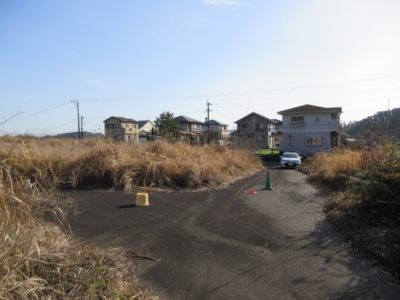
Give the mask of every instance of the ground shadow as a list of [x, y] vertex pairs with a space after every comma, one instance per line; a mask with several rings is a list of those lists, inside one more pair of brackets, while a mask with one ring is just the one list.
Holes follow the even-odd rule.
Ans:
[[118, 209], [122, 209], [131, 208], [138, 207], [138, 206], [134, 204], [131, 204], [127, 205], [117, 206]]

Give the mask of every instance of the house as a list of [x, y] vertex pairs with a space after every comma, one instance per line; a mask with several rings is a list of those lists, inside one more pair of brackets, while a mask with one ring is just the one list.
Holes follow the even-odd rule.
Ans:
[[116, 117], [112, 116], [104, 121], [105, 127], [105, 137], [118, 141], [129, 142], [138, 142], [139, 140], [138, 126], [138, 122], [135, 120], [122, 117]]
[[340, 122], [340, 116], [342, 112], [341, 107], [334, 107], [326, 108], [307, 104], [305, 105], [277, 112], [282, 116], [282, 137], [280, 145], [281, 152], [292, 151], [297, 152], [304, 155], [319, 152], [329, 151], [334, 147], [340, 146], [341, 141], [343, 134], [339, 132]]
[[279, 149], [280, 142], [282, 138], [282, 121], [277, 119], [271, 119], [275, 124], [275, 129], [270, 129], [275, 133], [274, 138], [274, 147], [278, 147]]
[[206, 120], [202, 125], [202, 130], [205, 132], [209, 130], [215, 132], [219, 132], [221, 135], [223, 139], [227, 139], [229, 137], [230, 133], [230, 132], [227, 128], [228, 126], [229, 125], [215, 120], [211, 120], [208, 122], [206, 118]]
[[184, 116], [179, 116], [174, 118], [175, 121], [176, 119], [179, 123], [179, 129], [181, 132], [183, 138], [187, 137], [199, 141], [199, 135], [203, 133], [202, 126], [203, 122]]
[[155, 129], [155, 124], [150, 120], [139, 120], [138, 122], [139, 140], [142, 141], [147, 141], [151, 139], [152, 134], [152, 130]]
[[243, 139], [248, 139], [252, 147], [258, 147], [269, 148], [275, 146], [275, 141], [277, 137], [278, 133], [276, 126], [277, 126], [277, 122], [270, 119], [257, 113], [253, 112], [236, 121], [237, 126], [236, 137]]

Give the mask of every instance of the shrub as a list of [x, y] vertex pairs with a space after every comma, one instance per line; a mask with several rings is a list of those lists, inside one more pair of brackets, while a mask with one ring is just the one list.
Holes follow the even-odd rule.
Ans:
[[341, 232], [357, 253], [368, 258], [391, 274], [394, 279], [400, 280], [400, 159], [399, 150], [395, 147], [382, 146], [370, 151], [337, 150], [332, 153], [320, 153], [314, 156], [303, 165], [303, 170], [309, 175], [310, 179], [326, 184], [338, 192], [325, 204], [324, 211], [327, 220]]

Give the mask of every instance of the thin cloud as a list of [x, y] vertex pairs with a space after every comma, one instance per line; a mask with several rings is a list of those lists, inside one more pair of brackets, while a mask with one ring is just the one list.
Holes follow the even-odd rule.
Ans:
[[236, 6], [242, 4], [238, 1], [230, 0], [204, 0], [203, 3], [207, 5], [218, 6]]

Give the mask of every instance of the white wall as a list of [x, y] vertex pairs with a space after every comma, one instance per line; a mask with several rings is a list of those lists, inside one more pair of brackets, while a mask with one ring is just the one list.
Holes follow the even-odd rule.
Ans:
[[[287, 151], [293, 151], [303, 155], [313, 153], [330, 151], [331, 145], [330, 132], [339, 130], [339, 120], [331, 120], [331, 114], [327, 113], [317, 114], [318, 113], [308, 114], [300, 114], [283, 115], [282, 138], [280, 142], [280, 151], [286, 152]], [[307, 137], [314, 137], [321, 137], [321, 145], [307, 145]], [[304, 116], [304, 122], [291, 122], [291, 116]], [[317, 115], [319, 116], [319, 121], [315, 120]], [[288, 143], [291, 138], [291, 145]]]

